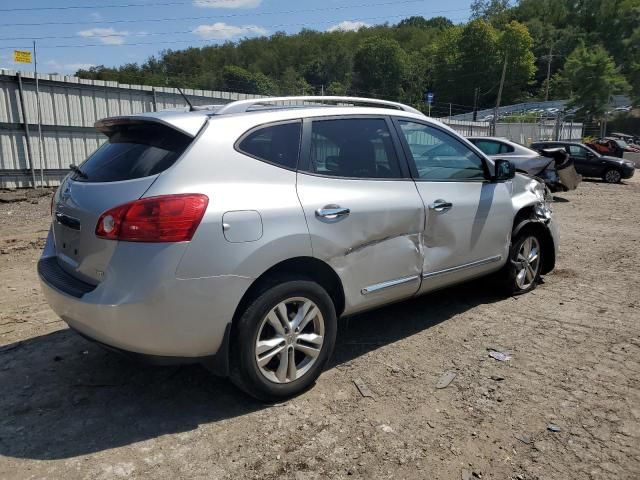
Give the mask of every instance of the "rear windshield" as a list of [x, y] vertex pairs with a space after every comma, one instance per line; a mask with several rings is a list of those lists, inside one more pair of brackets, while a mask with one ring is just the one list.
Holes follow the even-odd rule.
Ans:
[[73, 175], [74, 180], [84, 182], [110, 182], [128, 180], [155, 175], [165, 170], [174, 164], [191, 142], [192, 138], [169, 127], [160, 124], [140, 123], [134, 124], [115, 125], [101, 131], [108, 137], [108, 141], [95, 151], [80, 167], [81, 173], [76, 171]]

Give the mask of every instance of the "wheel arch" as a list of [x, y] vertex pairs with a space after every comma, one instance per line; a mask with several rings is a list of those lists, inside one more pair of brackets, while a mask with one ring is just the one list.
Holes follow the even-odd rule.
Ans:
[[541, 241], [544, 254], [542, 257], [541, 274], [546, 274], [550, 272], [554, 269], [556, 260], [555, 255], [555, 249], [554, 240], [552, 235], [544, 221], [535, 215], [535, 211], [533, 206], [526, 206], [517, 213], [514, 219], [514, 223], [512, 233], [512, 239], [521, 233], [527, 230], [531, 230], [537, 233]]
[[278, 279], [284, 277], [290, 277], [300, 279], [307, 279], [315, 281], [325, 289], [333, 301], [338, 317], [343, 313], [345, 305], [345, 299], [343, 285], [336, 271], [326, 263], [314, 257], [300, 256], [281, 261], [268, 269], [255, 279], [243, 296], [236, 309], [234, 316], [234, 320], [243, 312], [249, 301], [269, 287]]
[[236, 332], [237, 320], [255, 297], [259, 295], [283, 278], [294, 279], [308, 279], [316, 282], [326, 290], [334, 304], [338, 319], [345, 309], [345, 299], [343, 285], [337, 273], [328, 264], [314, 257], [300, 256], [281, 261], [268, 269], [255, 279], [244, 294], [237, 306], [220, 350], [220, 354], [216, 355], [215, 362], [205, 363], [214, 373], [225, 376], [229, 374], [230, 359], [232, 354], [231, 349]]

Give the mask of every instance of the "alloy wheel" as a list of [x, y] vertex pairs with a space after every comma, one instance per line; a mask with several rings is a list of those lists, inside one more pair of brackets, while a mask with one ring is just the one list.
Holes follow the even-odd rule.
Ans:
[[615, 170], [608, 170], [605, 174], [605, 180], [609, 183], [619, 183], [621, 179], [621, 175], [619, 171]]
[[305, 375], [316, 362], [321, 352], [324, 340], [324, 332], [325, 328], [323, 315], [317, 305], [309, 299], [301, 297], [293, 297], [280, 302], [267, 313], [260, 326], [255, 346], [255, 360], [262, 375], [267, 379], [275, 383], [288, 383], [298, 379]]
[[522, 242], [515, 261], [516, 267], [516, 275], [515, 279], [517, 287], [522, 290], [526, 290], [532, 286], [537, 279], [540, 262], [540, 246], [538, 240], [535, 236], [529, 236]]

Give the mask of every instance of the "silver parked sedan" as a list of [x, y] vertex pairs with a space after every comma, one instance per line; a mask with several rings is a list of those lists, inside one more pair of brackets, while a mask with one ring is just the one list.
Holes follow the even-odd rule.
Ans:
[[48, 303], [72, 329], [106, 347], [163, 363], [202, 362], [252, 395], [266, 400], [297, 394], [316, 380], [333, 351], [339, 318], [492, 273], [511, 295], [531, 291], [554, 266], [558, 243], [556, 227], [540, 181], [516, 173], [510, 161], [493, 161], [449, 128], [402, 104], [344, 97], [299, 97], [241, 101], [191, 112], [163, 112], [107, 118], [95, 125], [109, 140], [66, 177], [52, 200], [52, 224], [38, 269]]
[[563, 184], [556, 168], [555, 161], [551, 158], [540, 155], [537, 151], [501, 137], [470, 137], [467, 139], [471, 142], [484, 153], [492, 159], [507, 159], [513, 163], [517, 170], [542, 179], [552, 192], [565, 191], [576, 188], [572, 185], [570, 187]]

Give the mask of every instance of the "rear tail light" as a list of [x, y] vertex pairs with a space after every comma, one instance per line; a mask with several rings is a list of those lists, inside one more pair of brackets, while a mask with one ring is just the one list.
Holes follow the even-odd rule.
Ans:
[[110, 209], [101, 215], [98, 221], [95, 232], [98, 237], [113, 240], [137, 242], [178, 242], [191, 240], [202, 219], [208, 204], [208, 196], [200, 194], [181, 194], [160, 196], [141, 199]]

